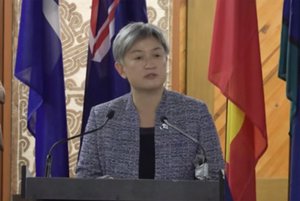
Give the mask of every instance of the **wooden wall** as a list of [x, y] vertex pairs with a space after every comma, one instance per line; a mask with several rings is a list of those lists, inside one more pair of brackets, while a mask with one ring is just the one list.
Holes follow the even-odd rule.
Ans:
[[[282, 10], [283, 0], [257, 0], [257, 8], [258, 16], [260, 45], [264, 87], [266, 115], [268, 136], [268, 149], [260, 160], [256, 167], [257, 177], [257, 192], [258, 200], [262, 201], [275, 200], [287, 200], [287, 188], [289, 149], [288, 129], [289, 123], [289, 103], [286, 98], [285, 93], [285, 83], [279, 79], [277, 75], [279, 58], [280, 41]], [[211, 1], [203, 0], [187, 0], [187, 93], [192, 96], [202, 99], [207, 102], [213, 115], [220, 138], [223, 150], [225, 143], [225, 114], [226, 110], [224, 97], [217, 88], [211, 86], [207, 79], [207, 73], [214, 13], [216, 0]]]
[[277, 77], [279, 58], [281, 26], [283, 0], [259, 0], [257, 4], [259, 20], [259, 32], [261, 51], [261, 56], [263, 71], [263, 76], [265, 95], [266, 114], [267, 122], [267, 128], [269, 139], [268, 141], [269, 145], [268, 149], [257, 166], [257, 176], [260, 178], [288, 178], [289, 138], [288, 139], [289, 122], [289, 113], [290, 105], [285, 94], [285, 83]]

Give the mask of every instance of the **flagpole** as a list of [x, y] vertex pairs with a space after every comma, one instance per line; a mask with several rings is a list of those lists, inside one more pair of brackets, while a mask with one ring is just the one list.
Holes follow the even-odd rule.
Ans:
[[[226, 159], [227, 153], [227, 143], [228, 137], [227, 139], [228, 132], [227, 134], [227, 129], [228, 123], [227, 125], [228, 117], [228, 98], [226, 98], [226, 105], [225, 120], [225, 145], [224, 147], [225, 151], [224, 155], [225, 161], [225, 163], [227, 163]], [[227, 170], [226, 165], [225, 167], [225, 173]]]
[[291, 164], [292, 158], [291, 160], [292, 150], [292, 137], [290, 129], [288, 133], [289, 137], [289, 164], [288, 169], [289, 167], [288, 176], [288, 201], [290, 201], [291, 195], [290, 196], [291, 184], [290, 186], [291, 178], [290, 180], [291, 176]]

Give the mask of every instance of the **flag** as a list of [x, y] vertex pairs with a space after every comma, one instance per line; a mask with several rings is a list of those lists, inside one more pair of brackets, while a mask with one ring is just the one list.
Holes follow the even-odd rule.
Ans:
[[287, 98], [291, 101], [290, 124], [290, 128], [289, 132], [290, 136], [290, 156], [289, 179], [289, 200], [292, 201], [296, 200], [300, 200], [300, 154], [300, 115], [299, 111], [300, 105], [300, 84], [299, 80], [300, 74], [300, 7], [300, 1], [296, 0], [285, 0], [283, 10], [283, 20], [281, 38], [280, 58], [279, 65], [279, 70], [278, 74], [280, 78], [286, 81], [286, 90]]
[[[27, 119], [27, 127], [30, 132], [35, 138], [35, 150], [36, 176], [44, 176], [45, 170], [45, 160], [50, 147], [57, 141], [67, 137], [66, 109], [64, 87], [64, 78], [62, 56], [62, 51], [59, 27], [58, 1], [52, 0], [23, 0], [22, 5], [21, 17], [18, 42], [15, 71], [13, 75], [29, 87], [29, 93]], [[67, 144], [62, 144], [55, 149], [52, 155], [52, 176], [68, 176], [69, 167], [68, 166], [68, 153]]]
[[238, 0], [218, 0], [216, 9], [208, 77], [211, 82], [219, 88], [228, 101], [227, 108], [226, 135], [225, 155], [226, 167], [226, 174], [233, 201], [256, 201], [256, 180], [255, 167], [259, 159], [267, 148], [267, 135], [265, 117], [264, 97], [259, 45], [258, 30], [256, 7], [256, 0], [250, 0], [244, 1]]
[[147, 13], [145, 0], [128, 0], [124, 1], [116, 0], [92, 0], [92, 9], [90, 27], [89, 47], [85, 89], [82, 125], [82, 131], [83, 133], [92, 106], [105, 102], [129, 92], [131, 90], [128, 82], [119, 76], [114, 66], [114, 60], [111, 47], [114, 38], [121, 28], [129, 23], [138, 21], [147, 22]]

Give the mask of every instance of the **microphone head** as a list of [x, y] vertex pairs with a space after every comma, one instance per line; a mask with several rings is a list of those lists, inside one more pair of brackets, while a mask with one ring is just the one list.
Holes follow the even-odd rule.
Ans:
[[112, 119], [114, 117], [115, 111], [113, 110], [109, 110], [106, 116], [108, 119]]
[[163, 116], [162, 116], [161, 118], [161, 122], [164, 123], [166, 123], [164, 122], [168, 120], [167, 117]]

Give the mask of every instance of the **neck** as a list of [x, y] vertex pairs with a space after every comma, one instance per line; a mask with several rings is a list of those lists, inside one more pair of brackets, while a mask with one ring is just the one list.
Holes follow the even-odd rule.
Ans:
[[152, 109], [156, 110], [157, 107], [160, 102], [164, 89], [165, 88], [161, 88], [161, 89], [154, 91], [140, 91], [132, 90], [133, 101], [135, 105], [139, 112], [140, 111]]
[[143, 127], [153, 127], [155, 123], [155, 116], [156, 110], [160, 102], [163, 92], [163, 87], [162, 89], [155, 91], [138, 92], [134, 90], [132, 90], [132, 95], [134, 104], [137, 109], [139, 115], [140, 121], [140, 126]]

